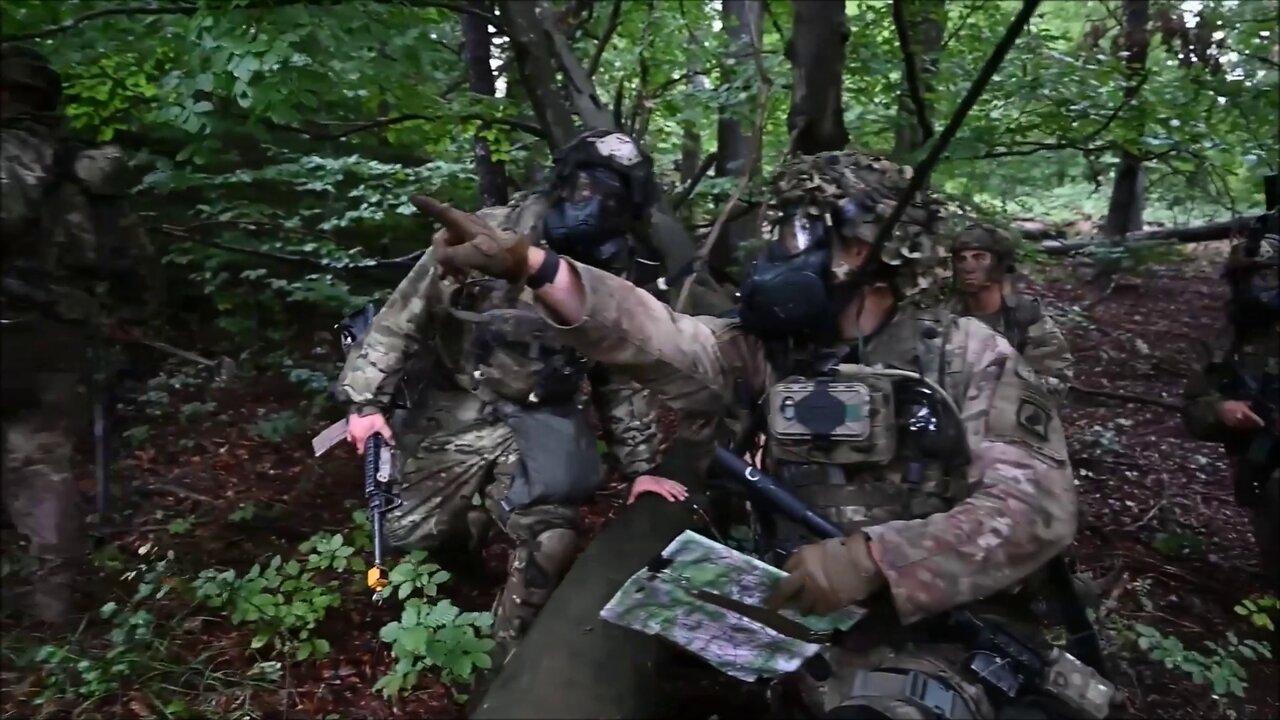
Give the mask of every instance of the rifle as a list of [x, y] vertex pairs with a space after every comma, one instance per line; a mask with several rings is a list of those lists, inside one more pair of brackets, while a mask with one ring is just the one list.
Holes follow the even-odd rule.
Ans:
[[[1034, 692], [1046, 694], [1087, 717], [1105, 719], [1115, 692], [1114, 686], [1098, 672], [1068, 653], [1056, 648], [1046, 657], [1000, 626], [982, 621], [967, 610], [954, 609], [946, 613], [946, 621], [964, 637], [973, 650], [967, 660], [967, 666], [988, 691], [1010, 703]], [[725, 448], [717, 447], [711, 464], [745, 487], [769, 509], [800, 525], [813, 535], [825, 539], [842, 537], [846, 534], [837, 526], [814, 511], [768, 475]]]
[[367, 584], [374, 593], [373, 602], [380, 604], [383, 599], [383, 591], [390, 582], [384, 563], [384, 522], [386, 513], [402, 504], [401, 499], [395, 496], [391, 481], [391, 450], [381, 435], [375, 433], [366, 440], [364, 455], [364, 490], [372, 528], [374, 562], [367, 572]]

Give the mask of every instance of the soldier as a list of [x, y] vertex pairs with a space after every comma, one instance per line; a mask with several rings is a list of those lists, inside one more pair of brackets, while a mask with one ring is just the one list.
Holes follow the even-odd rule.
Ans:
[[964, 227], [952, 245], [952, 260], [955, 270], [955, 285], [960, 294], [950, 309], [955, 314], [975, 317], [1003, 335], [1041, 377], [1046, 388], [1059, 403], [1065, 398], [1072, 379], [1072, 358], [1065, 338], [1050, 318], [1044, 314], [1038, 298], [1023, 296], [1012, 289], [1015, 272], [1015, 241], [1006, 231], [989, 224], [974, 223]]
[[[579, 504], [593, 494], [604, 478], [597, 443], [578, 394], [585, 374], [589, 377], [593, 403], [610, 449], [625, 477], [641, 478], [657, 463], [657, 431], [647, 393], [633, 383], [614, 381], [602, 366], [587, 367], [584, 359], [555, 340], [553, 329], [537, 315], [523, 281], [536, 288], [538, 275], [512, 284], [480, 277], [443, 277], [428, 250], [374, 320], [365, 341], [349, 355], [338, 385], [350, 406], [347, 438], [362, 452], [367, 437], [377, 432], [398, 446], [396, 470], [403, 503], [388, 516], [388, 539], [396, 546], [437, 548], [465, 535], [473, 548], [485, 538], [491, 517], [515, 540], [507, 583], [495, 605], [496, 659], [504, 661], [568, 568], [575, 554]], [[652, 247], [658, 242], [673, 243], [679, 238], [650, 238], [650, 218], [657, 191], [650, 157], [626, 134], [587, 132], [557, 154], [552, 190], [516, 198], [507, 206], [480, 210], [487, 222], [605, 271], [652, 284], [663, 270]], [[431, 399], [389, 421], [385, 414], [401, 377], [427, 379]], [[658, 479], [645, 479], [638, 488], [671, 493]]]
[[721, 415], [738, 401], [762, 402], [768, 432], [765, 466], [804, 500], [844, 528], [848, 537], [818, 543], [779, 517], [770, 559], [786, 557], [787, 578], [776, 588], [769, 604], [822, 614], [862, 601], [889, 600], [901, 624], [879, 623], [884, 641], [860, 648], [824, 648], [824, 672], [796, 673], [811, 710], [834, 717], [993, 718], [993, 698], [963, 666], [966, 646], [932, 620], [956, 606], [1009, 619], [1030, 616], [1028, 593], [1018, 591], [1071, 542], [1077, 526], [1077, 501], [1060, 420], [1035, 374], [1004, 338], [977, 320], [951, 315], [930, 298], [946, 276], [936, 268], [948, 255], [937, 241], [939, 219], [931, 200], [913, 201], [879, 254], [871, 242], [908, 181], [908, 168], [854, 152], [801, 157], [785, 166], [773, 182], [782, 218], [742, 289], [738, 319], [677, 314], [621, 278], [531, 244], [526, 237], [416, 195], [413, 204], [445, 226], [434, 246], [436, 263], [451, 271], [478, 271], [517, 283], [533, 277], [537, 302], [573, 347], [655, 392], [679, 412]]
[[31, 613], [39, 620], [59, 625], [67, 621], [73, 605], [71, 582], [87, 548], [71, 446], [87, 425], [86, 383], [93, 371], [90, 347], [101, 349], [102, 336], [124, 341], [137, 334], [128, 323], [139, 322], [153, 303], [149, 246], [134, 216], [123, 206], [125, 162], [118, 147], [86, 149], [70, 144], [61, 134], [61, 78], [40, 53], [28, 47], [0, 45], [0, 235], [3, 239], [3, 382], [4, 508], [19, 531], [26, 536], [39, 570], [30, 598]]
[[1203, 370], [1190, 378], [1185, 388], [1183, 418], [1190, 435], [1204, 441], [1222, 443], [1234, 462], [1234, 484], [1236, 501], [1250, 512], [1263, 564], [1273, 583], [1280, 583], [1280, 567], [1275, 560], [1280, 551], [1280, 445], [1277, 441], [1277, 410], [1280, 406], [1280, 306], [1277, 287], [1280, 282], [1280, 192], [1280, 174], [1268, 176], [1268, 212], [1254, 223], [1245, 241], [1232, 245], [1223, 275], [1231, 287], [1227, 328], [1210, 350], [1210, 357]]

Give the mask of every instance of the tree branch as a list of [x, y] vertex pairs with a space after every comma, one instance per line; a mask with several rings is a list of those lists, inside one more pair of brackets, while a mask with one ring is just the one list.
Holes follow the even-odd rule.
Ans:
[[686, 186], [672, 202], [673, 210], [678, 210], [691, 196], [701, 181], [714, 165], [717, 158], [717, 153], [713, 152], [707, 155], [690, 178]]
[[[269, 127], [306, 136], [316, 140], [338, 140], [365, 131], [417, 121], [433, 121], [439, 118], [416, 114], [406, 114], [396, 116], [380, 118], [370, 121], [353, 123], [344, 121], [317, 121], [317, 124], [342, 125], [351, 126], [339, 131], [329, 132], [308, 130], [304, 128], [270, 121], [266, 123]], [[494, 125], [502, 125], [545, 139], [546, 135], [542, 128], [534, 123], [517, 119], [493, 118], [471, 113], [461, 116], [460, 120], [478, 120]]]
[[57, 25], [31, 32], [0, 36], [0, 42], [11, 42], [32, 40], [66, 32], [93, 20], [110, 16], [143, 15], [185, 15], [194, 14], [199, 8], [195, 5], [175, 5], [162, 7], [146, 6], [126, 6], [102, 9], [88, 12]]
[[270, 223], [256, 223], [245, 221], [207, 221], [188, 226], [161, 225], [148, 228], [177, 239], [224, 251], [242, 254], [271, 260], [295, 266], [301, 266], [329, 271], [344, 272], [370, 270], [407, 270], [412, 268], [425, 251], [420, 251], [398, 258], [369, 260], [356, 263], [336, 263], [312, 257], [294, 255], [238, 246], [203, 237], [188, 231], [197, 227], [220, 224], [234, 224], [248, 226], [270, 226]]
[[916, 120], [921, 133], [922, 144], [933, 137], [933, 129], [927, 117], [925, 101], [922, 94], [915, 55], [911, 48], [908, 33], [905, 5], [906, 0], [893, 0], [892, 7], [893, 19], [903, 61], [904, 77], [909, 97], [915, 109]]
[[619, 26], [622, 4], [622, 0], [614, 0], [607, 21], [604, 33], [597, 44], [588, 64], [586, 72], [588, 76], [593, 78], [598, 69], [606, 48]]
[[1161, 398], [1157, 398], [1110, 390], [1084, 387], [1076, 384], [1070, 384], [1071, 392], [1134, 403], [1151, 405], [1176, 410], [1182, 410], [1182, 404]]

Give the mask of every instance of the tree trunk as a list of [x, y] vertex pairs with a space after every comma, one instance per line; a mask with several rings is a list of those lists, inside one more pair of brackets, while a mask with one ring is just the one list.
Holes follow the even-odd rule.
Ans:
[[[1120, 161], [1116, 174], [1104, 229], [1109, 236], [1118, 236], [1141, 229], [1145, 200], [1145, 174], [1140, 157], [1125, 147], [1119, 150]], [[1149, 27], [1150, 0], [1123, 0], [1124, 25], [1121, 49], [1125, 59], [1126, 83], [1124, 94], [1131, 112], [1141, 119], [1142, 109], [1136, 100], [1146, 68], [1150, 40]], [[1139, 122], [1137, 137], [1141, 135], [1141, 123]]]
[[[465, 13], [459, 13], [463, 37], [463, 57], [466, 69], [469, 89], [477, 95], [492, 97], [496, 96], [496, 87], [491, 62], [491, 47], [488, 23], [481, 17]], [[483, 133], [489, 126], [481, 124], [474, 139], [474, 152], [477, 182], [478, 200], [481, 207], [505, 205], [508, 199], [505, 166], [493, 159], [489, 144], [484, 138]], [[491, 4], [486, 0], [468, 0], [468, 6], [478, 11], [488, 12]]]
[[789, 133], [803, 127], [796, 139], [795, 151], [806, 154], [844, 149], [850, 139], [844, 124], [841, 95], [843, 70], [845, 63], [845, 47], [849, 34], [843, 3], [826, 0], [793, 0], [793, 33], [786, 46], [786, 57], [792, 63], [793, 81], [792, 95], [787, 124]]
[[[911, 162], [935, 131], [932, 125], [934, 118], [933, 96], [946, 25], [946, 13], [945, 0], [893, 0], [901, 4], [906, 21], [906, 33], [909, 43], [903, 59], [904, 75], [899, 94], [895, 142], [891, 157], [898, 161]], [[916, 86], [913, 90], [907, 76], [908, 72], [914, 72]]]
[[[759, 172], [761, 138], [754, 136], [754, 127], [744, 128], [742, 117], [751, 113], [744, 113], [744, 104], [734, 107], [721, 107], [717, 127], [717, 152], [716, 173], [718, 177], [731, 177], [754, 176]], [[723, 25], [729, 41], [728, 56], [722, 69], [722, 76], [729, 76], [733, 66], [748, 62], [745, 58], [762, 42], [763, 3], [759, 0], [722, 0]], [[753, 215], [748, 215], [725, 226], [708, 255], [709, 266], [717, 270], [727, 270], [737, 264], [739, 248], [755, 234]]]
[[553, 50], [538, 16], [538, 4], [527, 0], [498, 0], [497, 4], [511, 40], [512, 52], [518, 74], [539, 124], [547, 133], [550, 150], [554, 152], [565, 145], [577, 135], [577, 127], [570, 106], [561, 90], [553, 58]]
[[[576, 561], [515, 652], [495, 678], [471, 718], [633, 718], [660, 717], [665, 708], [656, 671], [671, 650], [658, 639], [600, 620], [599, 612], [631, 575], [640, 570], [682, 531], [690, 527], [694, 517], [685, 505], [668, 502], [652, 494], [645, 494], [608, 524]], [[688, 483], [696, 491], [701, 488], [701, 478], [694, 475], [696, 456], [687, 446], [676, 443], [665, 453], [660, 474]]]

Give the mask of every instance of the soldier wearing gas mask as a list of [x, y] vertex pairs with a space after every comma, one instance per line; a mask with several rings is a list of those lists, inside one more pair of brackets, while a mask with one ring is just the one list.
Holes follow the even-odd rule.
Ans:
[[[373, 432], [395, 444], [395, 481], [402, 503], [387, 515], [387, 537], [395, 547], [436, 549], [466, 541], [473, 551], [486, 538], [493, 519], [515, 540], [507, 583], [495, 605], [496, 662], [505, 660], [565, 573], [576, 554], [579, 506], [600, 487], [606, 476], [586, 405], [590, 403], [602, 426], [610, 456], [628, 479], [644, 476], [658, 461], [658, 438], [648, 394], [633, 383], [615, 379], [563, 344], [537, 313], [524, 282], [440, 273], [429, 250], [373, 319], [367, 334], [350, 348], [335, 390], [349, 406], [348, 438], [360, 452]], [[652, 252], [649, 217], [657, 194], [650, 157], [629, 137], [619, 133], [589, 132], [557, 154], [552, 189], [515, 198], [508, 206], [487, 208], [477, 214], [488, 223], [615, 276], [649, 283], [666, 271]], [[584, 381], [589, 381], [591, 397], [583, 396]]]
[[951, 309], [954, 313], [974, 317], [1003, 335], [1041, 377], [1046, 389], [1060, 402], [1066, 397], [1072, 378], [1072, 356], [1063, 334], [1043, 311], [1038, 298], [1024, 296], [1014, 290], [1015, 262], [1015, 244], [1012, 236], [1004, 230], [989, 224], [975, 223], [964, 228], [952, 244], [952, 259], [955, 275], [955, 288], [958, 295]]
[[[722, 416], [748, 404], [763, 414], [765, 469], [813, 508], [842, 527], [848, 537], [819, 542], [782, 518], [771, 517], [775, 530], [757, 539], [767, 560], [783, 564], [788, 575], [774, 591], [768, 605], [820, 615], [857, 603], [881, 613], [874, 642], [824, 647], [820, 661], [793, 677], [810, 712], [829, 717], [892, 718], [992, 718], [1010, 710], [982, 680], [967, 646], [938, 618], [952, 608], [964, 607], [1035, 634], [1038, 622], [1024, 585], [1071, 542], [1077, 526], [1077, 502], [1060, 421], [1036, 375], [1005, 339], [977, 320], [947, 313], [936, 294], [948, 275], [937, 204], [928, 198], [912, 202], [886, 243], [877, 249], [872, 242], [908, 183], [910, 169], [854, 152], [833, 152], [793, 159], [773, 180], [773, 199], [783, 215], [742, 289], [738, 318], [678, 314], [622, 278], [534, 245], [530, 238], [417, 196], [414, 204], [445, 227], [436, 237], [434, 259], [446, 272], [476, 271], [533, 287], [542, 313], [561, 328], [561, 338], [588, 357], [647, 387], [681, 413]], [[1023, 698], [1016, 713], [1036, 713]]]
[[1222, 443], [1233, 458], [1235, 497], [1250, 512], [1263, 566], [1273, 583], [1280, 584], [1280, 565], [1275, 560], [1280, 551], [1280, 420], [1277, 416], [1280, 406], [1280, 174], [1266, 177], [1267, 212], [1256, 220], [1244, 240], [1231, 247], [1223, 274], [1231, 289], [1226, 328], [1220, 337], [1208, 348], [1208, 359], [1201, 372], [1189, 379], [1184, 391], [1184, 422], [1190, 434], [1200, 440]]

